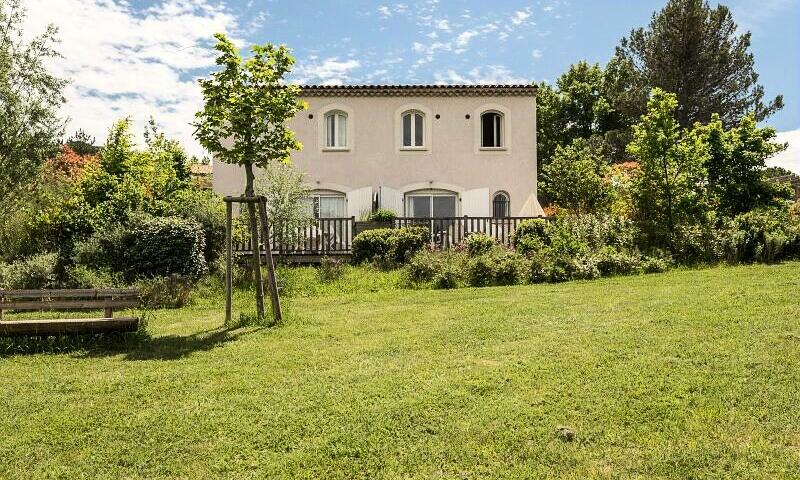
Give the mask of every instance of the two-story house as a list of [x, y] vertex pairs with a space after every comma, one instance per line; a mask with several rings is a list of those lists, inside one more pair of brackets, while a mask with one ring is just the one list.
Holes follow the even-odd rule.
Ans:
[[[304, 148], [292, 155], [293, 164], [305, 173], [314, 190], [315, 214], [320, 217], [362, 217], [376, 206], [392, 210], [402, 217], [498, 217], [543, 215], [537, 196], [536, 87], [529, 85], [354, 85], [350, 86], [303, 86], [301, 95], [310, 107], [288, 122]], [[213, 186], [222, 195], [237, 195], [243, 191], [244, 173], [240, 167], [218, 163], [214, 167]]]

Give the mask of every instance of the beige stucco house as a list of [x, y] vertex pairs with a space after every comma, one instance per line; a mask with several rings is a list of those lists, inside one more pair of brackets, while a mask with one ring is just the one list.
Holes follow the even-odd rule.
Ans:
[[[534, 216], [543, 214], [537, 198], [536, 87], [528, 85], [409, 85], [397, 86], [371, 85], [367, 86], [303, 86], [302, 97], [310, 107], [296, 116], [289, 124], [304, 148], [292, 155], [293, 164], [306, 173], [314, 191], [315, 215], [322, 217], [363, 217], [375, 207], [391, 209], [402, 217], [445, 217]], [[221, 195], [235, 195], [243, 192], [244, 174], [241, 167], [220, 163], [214, 165], [213, 187]]]

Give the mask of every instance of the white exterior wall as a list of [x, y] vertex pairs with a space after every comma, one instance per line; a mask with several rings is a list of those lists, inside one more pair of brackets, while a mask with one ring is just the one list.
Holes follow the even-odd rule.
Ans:
[[[533, 96], [359, 96], [347, 97], [303, 96], [309, 105], [308, 110], [299, 113], [289, 124], [303, 145], [303, 150], [292, 155], [293, 164], [306, 173], [313, 188], [339, 191], [347, 195], [347, 215], [359, 217], [362, 212], [370, 208], [372, 195], [378, 195], [381, 206], [392, 209], [403, 217], [405, 193], [421, 189], [445, 189], [458, 193], [457, 215], [490, 216], [492, 212], [492, 197], [498, 190], [510, 194], [511, 216], [530, 216], [543, 214], [537, 198], [536, 104]], [[425, 113], [425, 146], [423, 150], [405, 151], [401, 149], [401, 113], [411, 108]], [[341, 110], [348, 114], [348, 147], [342, 151], [327, 151], [324, 147], [324, 115], [331, 110]], [[501, 151], [480, 149], [480, 114], [487, 110], [495, 110], [504, 113], [504, 147]], [[239, 195], [244, 189], [244, 172], [240, 167], [214, 162], [213, 189], [222, 195]]]

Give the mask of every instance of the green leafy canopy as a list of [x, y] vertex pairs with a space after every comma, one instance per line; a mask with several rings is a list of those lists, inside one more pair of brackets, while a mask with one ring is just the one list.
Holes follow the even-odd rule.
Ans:
[[222, 68], [199, 82], [205, 101], [204, 109], [196, 114], [195, 135], [202, 146], [214, 154], [216, 159], [231, 164], [264, 167], [272, 161], [287, 161], [292, 150], [300, 150], [302, 146], [285, 123], [306, 107], [305, 103], [298, 100], [299, 86], [284, 84], [283, 79], [294, 64], [294, 59], [286, 47], [269, 44], [251, 46], [252, 56], [246, 59], [242, 58], [237, 47], [223, 34], [214, 34], [217, 41], [216, 49], [219, 53], [216, 63]]

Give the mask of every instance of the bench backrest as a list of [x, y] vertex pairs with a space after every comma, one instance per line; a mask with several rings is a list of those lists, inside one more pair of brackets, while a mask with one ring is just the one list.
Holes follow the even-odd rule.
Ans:
[[4, 310], [80, 310], [105, 309], [109, 317], [115, 308], [128, 308], [138, 306], [140, 293], [137, 289], [127, 288], [119, 289], [73, 289], [51, 290], [0, 290], [0, 318]]

